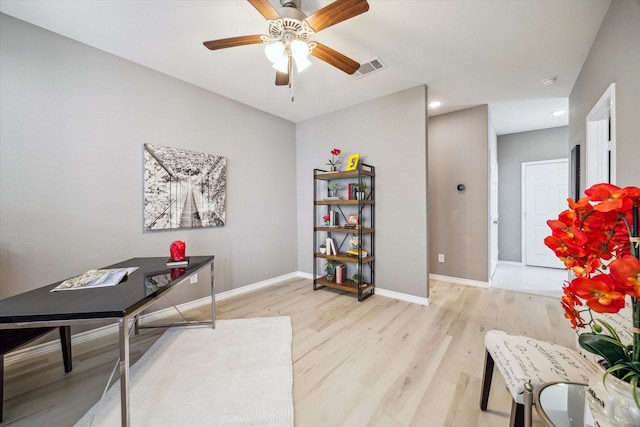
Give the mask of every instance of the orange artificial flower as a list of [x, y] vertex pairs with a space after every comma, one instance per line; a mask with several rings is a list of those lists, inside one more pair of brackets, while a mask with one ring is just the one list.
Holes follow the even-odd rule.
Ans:
[[585, 327], [584, 323], [581, 317], [580, 313], [576, 308], [576, 306], [582, 306], [582, 302], [577, 298], [569, 291], [568, 287], [563, 287], [564, 294], [561, 300], [561, 304], [565, 311], [565, 316], [571, 323], [574, 330], [578, 327]]
[[615, 283], [608, 274], [599, 274], [592, 278], [586, 277], [579, 277], [572, 280], [568, 288], [571, 293], [585, 300], [587, 305], [593, 310], [599, 313], [616, 313], [622, 309], [625, 305], [625, 294], [616, 291]]
[[601, 212], [618, 211], [625, 211], [631, 208], [633, 204], [634, 188], [630, 187], [623, 189], [612, 184], [604, 183], [593, 185], [590, 189], [585, 190], [585, 194], [593, 201], [597, 201], [602, 202], [593, 207], [594, 209]]
[[630, 255], [626, 255], [611, 262], [609, 266], [610, 270], [610, 274], [617, 286], [617, 290], [633, 297], [640, 298], [640, 260]]
[[[564, 293], [561, 302], [566, 317], [571, 323], [573, 329], [590, 327], [591, 333], [581, 333], [581, 346], [605, 360], [611, 374], [628, 383], [635, 389], [635, 384], [640, 384], [640, 333], [637, 328], [640, 323], [640, 271], [639, 248], [632, 247], [632, 235], [637, 236], [637, 211], [640, 204], [640, 187], [621, 188], [611, 184], [605, 183], [594, 185], [585, 191], [585, 197], [577, 201], [568, 198], [569, 209], [561, 212], [557, 218], [547, 221], [552, 233], [543, 241], [555, 254], [577, 277], [563, 288]], [[632, 314], [633, 344], [623, 343], [612, 331], [611, 335], [605, 334], [591, 312], [606, 313], [616, 313], [625, 307], [625, 298], [631, 296]], [[620, 357], [620, 348], [625, 348], [624, 357]], [[635, 395], [636, 404], [640, 409], [640, 399]], [[587, 307], [580, 308], [584, 302]]]

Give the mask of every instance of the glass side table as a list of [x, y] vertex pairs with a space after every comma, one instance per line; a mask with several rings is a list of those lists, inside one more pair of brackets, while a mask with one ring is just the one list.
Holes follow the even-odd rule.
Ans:
[[594, 427], [595, 423], [591, 414], [588, 404], [586, 396], [587, 385], [578, 383], [562, 382], [553, 382], [542, 385], [535, 394], [535, 403], [536, 409], [541, 417], [549, 426], [562, 427]]

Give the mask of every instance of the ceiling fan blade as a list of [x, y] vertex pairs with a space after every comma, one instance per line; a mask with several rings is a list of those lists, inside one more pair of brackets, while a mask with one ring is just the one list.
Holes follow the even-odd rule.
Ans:
[[290, 77], [292, 69], [292, 60], [291, 56], [289, 56], [288, 61], [288, 72], [286, 73], [278, 71], [276, 71], [276, 78], [275, 82], [276, 86], [284, 86], [289, 85], [290, 81]]
[[348, 74], [353, 74], [360, 68], [360, 64], [348, 57], [318, 42], [316, 46], [311, 52], [311, 55], [343, 71]]
[[336, 1], [308, 16], [305, 20], [314, 31], [318, 32], [326, 28], [351, 18], [368, 11], [369, 10], [369, 6], [366, 0], [336, 0]]
[[268, 0], [247, 0], [265, 19], [269, 20], [278, 19], [281, 17], [275, 8], [271, 4]]
[[263, 43], [260, 35], [252, 35], [248, 36], [242, 36], [216, 40], [203, 42], [204, 46], [211, 50], [215, 50], [246, 45]]
[[289, 74], [278, 71], [276, 71], [275, 85], [278, 86], [285, 86], [289, 84]]

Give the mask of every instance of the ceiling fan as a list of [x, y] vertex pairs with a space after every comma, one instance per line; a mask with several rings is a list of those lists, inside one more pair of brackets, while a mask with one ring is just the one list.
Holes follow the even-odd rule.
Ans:
[[281, 8], [276, 10], [268, 0], [247, 0], [269, 22], [269, 35], [252, 35], [228, 38], [203, 42], [204, 46], [211, 50], [215, 50], [252, 44], [265, 44], [265, 53], [276, 71], [275, 85], [281, 86], [290, 84], [290, 76], [294, 62], [299, 73], [312, 64], [307, 58], [309, 54], [349, 74], [355, 73], [360, 66], [358, 62], [318, 42], [309, 40], [317, 32], [368, 11], [369, 6], [366, 0], [337, 0], [332, 3], [308, 16], [300, 10], [300, 0], [280, 0]]

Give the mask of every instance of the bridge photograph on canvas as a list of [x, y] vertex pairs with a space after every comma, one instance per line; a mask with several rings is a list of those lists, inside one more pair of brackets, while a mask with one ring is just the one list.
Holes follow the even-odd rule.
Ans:
[[144, 230], [162, 230], [182, 228], [196, 228], [221, 226], [225, 224], [226, 210], [226, 157], [217, 156], [180, 149], [144, 144]]

